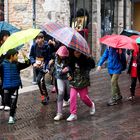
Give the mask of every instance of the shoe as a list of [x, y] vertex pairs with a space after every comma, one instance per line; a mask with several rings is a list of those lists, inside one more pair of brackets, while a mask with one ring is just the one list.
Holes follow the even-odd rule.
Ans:
[[117, 100], [111, 98], [107, 104], [109, 106], [113, 106], [118, 104]]
[[10, 107], [9, 106], [5, 106], [4, 109], [5, 111], [9, 111], [10, 109]]
[[123, 96], [122, 98], [122, 95], [118, 95], [116, 99], [117, 101], [122, 100]]
[[57, 113], [57, 114], [54, 118], [55, 121], [58, 121], [63, 119], [63, 117], [62, 113]]
[[32, 83], [33, 85], [37, 85], [37, 82], [33, 81]]
[[14, 117], [10, 116], [9, 119], [8, 124], [14, 124], [15, 122]]
[[135, 100], [135, 96], [130, 96], [126, 98], [128, 99], [126, 100], [130, 101], [134, 101]]
[[4, 106], [2, 104], [0, 107], [0, 110], [3, 110], [4, 108]]
[[67, 121], [72, 121], [77, 120], [77, 115], [73, 114], [71, 114], [67, 119]]
[[92, 101], [92, 107], [90, 109], [90, 115], [94, 115], [95, 113], [95, 105]]
[[66, 101], [63, 100], [63, 107], [69, 106], [70, 102], [70, 100]]
[[48, 105], [49, 101], [49, 95], [48, 97], [47, 97], [42, 98], [41, 96], [42, 100], [41, 103], [44, 105]]

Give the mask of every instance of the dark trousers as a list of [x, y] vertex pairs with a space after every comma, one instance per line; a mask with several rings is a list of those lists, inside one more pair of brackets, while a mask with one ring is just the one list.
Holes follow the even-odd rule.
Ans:
[[4, 90], [2, 89], [2, 85], [0, 85], [0, 91], [1, 101], [1, 105], [5, 106], [4, 99]]
[[45, 74], [42, 70], [38, 69], [36, 69], [36, 72], [37, 82], [41, 95], [45, 96], [46, 98], [48, 96], [47, 87], [46, 89], [45, 80]]
[[135, 96], [135, 90], [137, 81], [137, 77], [131, 77], [131, 84], [130, 88], [131, 96]]
[[[4, 90], [4, 93], [7, 97], [8, 99], [10, 95], [10, 115], [10, 116], [14, 117], [16, 112], [17, 105], [18, 95], [18, 89], [9, 89], [7, 90], [8, 89]], [[9, 101], [9, 100], [6, 101], [8, 101], [7, 104]]]

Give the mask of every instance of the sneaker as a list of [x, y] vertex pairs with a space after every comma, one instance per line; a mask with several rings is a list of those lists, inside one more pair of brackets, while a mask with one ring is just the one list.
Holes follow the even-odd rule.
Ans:
[[90, 109], [90, 115], [94, 115], [95, 113], [95, 105], [92, 101], [92, 107]]
[[111, 98], [107, 104], [109, 106], [113, 106], [118, 104], [117, 101], [117, 100]]
[[54, 118], [55, 121], [58, 121], [63, 119], [63, 117], [62, 113], [57, 113], [57, 114]]
[[9, 106], [5, 106], [4, 109], [5, 111], [9, 111], [10, 109], [10, 107]]
[[73, 114], [71, 114], [67, 119], [67, 121], [72, 121], [77, 120], [77, 115]]
[[10, 116], [9, 119], [8, 124], [14, 124], [15, 122], [14, 117]]
[[122, 100], [123, 96], [122, 98], [122, 95], [118, 95], [116, 99], [118, 101]]
[[4, 106], [2, 104], [0, 107], [0, 110], [3, 110], [4, 108]]
[[63, 99], [63, 107], [69, 106], [70, 102], [68, 99], [68, 101], [64, 101]]
[[49, 101], [49, 95], [48, 97], [44, 97], [44, 99], [42, 99], [41, 103], [44, 105], [48, 105]]
[[135, 100], [135, 96], [130, 96], [126, 98], [128, 99], [126, 100], [130, 101], [134, 101]]

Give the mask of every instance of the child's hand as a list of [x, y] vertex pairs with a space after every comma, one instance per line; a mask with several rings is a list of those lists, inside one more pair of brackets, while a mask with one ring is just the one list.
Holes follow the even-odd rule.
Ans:
[[69, 71], [68, 67], [66, 67], [62, 69], [62, 73], [65, 73]]
[[26, 55], [24, 51], [21, 51], [22, 56], [25, 58], [26, 58]]
[[101, 66], [98, 66], [96, 70], [99, 72], [101, 71]]
[[71, 81], [72, 79], [71, 75], [70, 77], [69, 75], [68, 80]]
[[54, 60], [52, 59], [50, 60], [48, 66], [49, 64], [49, 68], [54, 62]]

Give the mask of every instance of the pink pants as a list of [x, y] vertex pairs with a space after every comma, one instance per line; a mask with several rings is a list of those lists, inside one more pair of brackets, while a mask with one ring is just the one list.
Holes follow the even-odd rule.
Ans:
[[70, 90], [70, 113], [73, 114], [77, 114], [77, 93], [79, 93], [81, 99], [87, 106], [92, 107], [92, 102], [88, 95], [88, 87], [86, 87], [81, 89], [73, 88], [73, 86]]

